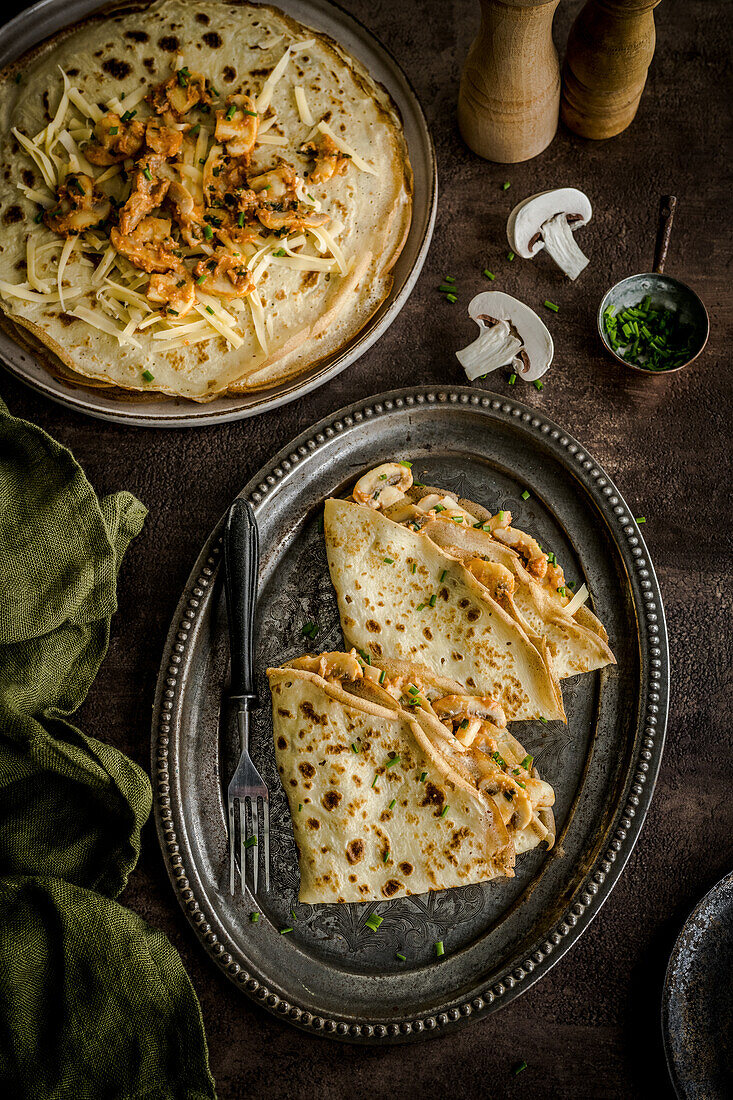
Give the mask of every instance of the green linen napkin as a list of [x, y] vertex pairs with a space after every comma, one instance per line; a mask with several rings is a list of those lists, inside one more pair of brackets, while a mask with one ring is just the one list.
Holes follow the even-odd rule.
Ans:
[[85, 735], [67, 720], [84, 700], [107, 649], [111, 616], [116, 609], [116, 576], [126, 548], [142, 526], [147, 510], [126, 491], [99, 500], [71, 454], [37, 427], [11, 416], [0, 400], [0, 1090], [14, 1100], [112, 1100], [201, 1100], [215, 1097], [199, 1004], [179, 957], [166, 938], [116, 901], [138, 859], [141, 830], [153, 803], [146, 773], [112, 746]]

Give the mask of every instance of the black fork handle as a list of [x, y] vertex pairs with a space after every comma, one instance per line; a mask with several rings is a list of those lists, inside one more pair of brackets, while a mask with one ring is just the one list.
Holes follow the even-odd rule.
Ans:
[[231, 506], [227, 517], [224, 534], [225, 591], [229, 628], [231, 660], [231, 699], [244, 707], [256, 706], [254, 672], [254, 623], [259, 565], [259, 544], [257, 523], [251, 505], [245, 499], [237, 498]]

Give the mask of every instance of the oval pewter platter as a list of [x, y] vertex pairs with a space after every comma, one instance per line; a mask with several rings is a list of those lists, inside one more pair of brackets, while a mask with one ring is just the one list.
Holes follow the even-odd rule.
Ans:
[[[466, 387], [446, 391], [422, 388], [394, 391], [348, 407], [302, 434], [268, 463], [242, 491], [255, 508], [261, 535], [261, 573], [256, 629], [260, 708], [255, 715], [251, 752], [271, 791], [271, 889], [268, 895], [229, 897], [224, 793], [238, 754], [222, 710], [228, 672], [228, 640], [219, 565], [221, 525], [212, 533], [192, 571], [170, 630], [159, 679], [154, 715], [152, 762], [159, 838], [177, 897], [208, 953], [236, 985], [269, 1010], [309, 1032], [360, 1043], [412, 1041], [439, 1034], [497, 1010], [545, 974], [581, 935], [611, 891], [638, 836], [652, 793], [662, 754], [668, 702], [668, 651], [660, 592], [641, 534], [615, 486], [583, 447], [535, 409]], [[390, 456], [411, 460], [416, 480], [451, 489], [492, 509], [510, 508], [519, 527], [529, 530], [564, 565], [567, 579], [587, 583], [619, 665], [563, 682], [568, 723], [521, 723], [515, 732], [556, 790], [557, 845], [550, 853], [537, 849], [518, 858], [515, 878], [380, 903], [308, 906], [299, 904], [297, 857], [287, 805], [275, 764], [265, 668], [306, 651], [341, 647], [335, 597], [329, 579], [319, 518], [327, 496], [346, 492], [363, 470]], [[364, 924], [375, 909], [384, 920], [376, 934]], [[315, 643], [301, 633], [306, 621], [319, 624]], [[443, 958], [434, 957], [438, 939], [446, 945]]]
[[[365, 65], [373, 79], [387, 88], [401, 115], [413, 173], [413, 217], [404, 247], [393, 269], [394, 281], [389, 295], [362, 330], [340, 351], [282, 384], [258, 392], [220, 397], [204, 405], [180, 399], [124, 394], [114, 398], [102, 388], [94, 389], [75, 384], [66, 373], [56, 375], [31, 352], [0, 327], [0, 363], [31, 387], [67, 407], [95, 417], [130, 426], [155, 427], [200, 427], [237, 420], [277, 408], [318, 388], [357, 361], [388, 329], [407, 301], [424, 264], [432, 236], [437, 208], [437, 163], [427, 121], [412, 85], [392, 55], [358, 20], [329, 0], [273, 0], [274, 5], [305, 25], [330, 35]], [[105, 6], [97, 0], [41, 0], [4, 25], [0, 37], [0, 69], [40, 43]]]

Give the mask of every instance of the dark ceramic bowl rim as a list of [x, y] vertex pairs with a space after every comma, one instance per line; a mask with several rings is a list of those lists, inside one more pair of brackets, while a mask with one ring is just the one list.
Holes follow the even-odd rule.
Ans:
[[625, 284], [631, 281], [646, 277], [659, 276], [659, 272], [640, 272], [626, 277], [611, 286], [604, 294], [599, 307], [597, 317], [597, 324], [598, 332], [604, 347], [610, 355], [625, 366], [648, 376], [663, 376], [675, 373], [686, 368], [696, 360], [705, 348], [709, 337], [710, 329], [710, 321], [707, 309], [697, 293], [686, 284], [671, 276], [663, 275], [697, 302], [705, 318], [704, 336], [698, 349], [692, 357], [678, 367], [661, 370], [653, 370], [638, 364], [631, 363], [615, 352], [607, 340], [603, 324], [603, 314], [611, 295]]

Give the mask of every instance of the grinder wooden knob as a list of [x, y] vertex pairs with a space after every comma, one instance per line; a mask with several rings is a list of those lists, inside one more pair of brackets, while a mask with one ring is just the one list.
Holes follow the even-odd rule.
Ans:
[[552, 140], [557, 129], [560, 91], [559, 61], [552, 39], [552, 20], [559, 0], [481, 0], [482, 16], [480, 30], [469, 51], [461, 79], [458, 107], [458, 121], [462, 136], [472, 150], [486, 159], [501, 163], [514, 163], [528, 160], [543, 151]]
[[588, 0], [578, 16], [570, 32], [564, 64], [561, 115], [563, 122], [579, 136], [594, 139], [606, 139], [623, 131], [635, 117], [656, 45], [653, 9], [661, 0]]

